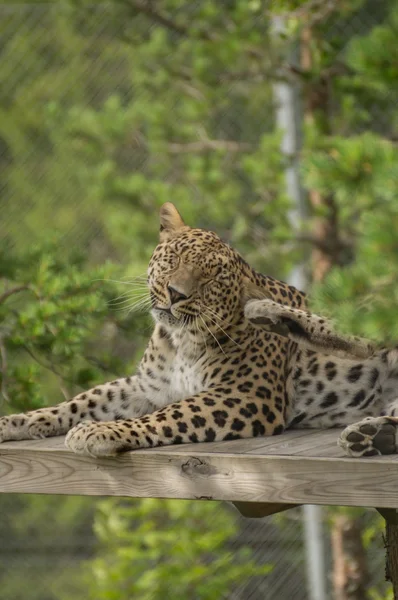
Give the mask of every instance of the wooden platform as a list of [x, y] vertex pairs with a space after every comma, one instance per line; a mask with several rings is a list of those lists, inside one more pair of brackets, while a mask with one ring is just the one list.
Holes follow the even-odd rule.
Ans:
[[398, 456], [357, 459], [346, 458], [336, 444], [339, 431], [300, 431], [289, 432], [277, 437], [215, 443], [183, 445], [131, 452], [117, 458], [95, 459], [78, 456], [64, 448], [62, 437], [36, 441], [8, 442], [0, 445], [0, 493], [21, 493], [99, 495], [135, 497], [153, 497], [211, 499], [261, 503], [349, 505], [398, 508]]

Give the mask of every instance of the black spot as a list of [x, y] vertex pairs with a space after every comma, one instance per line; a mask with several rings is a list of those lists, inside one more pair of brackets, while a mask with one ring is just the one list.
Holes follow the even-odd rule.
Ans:
[[195, 404], [191, 404], [189, 407], [191, 411], [192, 412], [194, 413], [201, 412], [201, 407]]
[[[361, 404], [361, 409], [365, 409], [366, 408], [373, 402], [375, 398], [375, 394], [371, 394], [367, 400], [362, 406]], [[394, 410], [392, 415], [393, 417], [394, 415]]]
[[232, 430], [236, 431], [240, 431], [245, 428], [245, 423], [239, 419], [237, 418], [235, 418], [232, 423], [231, 428]]
[[262, 411], [263, 415], [265, 415], [266, 416], [269, 412], [269, 406], [265, 404], [263, 404], [262, 407]]
[[298, 385], [303, 388], [305, 388], [309, 386], [312, 382], [310, 379], [303, 379], [305, 380], [300, 380]]
[[293, 427], [298, 424], [306, 418], [307, 414], [308, 413], [302, 412], [304, 413], [301, 413], [295, 417], [293, 419], [289, 424], [289, 427]]
[[359, 405], [365, 399], [366, 395], [364, 390], [360, 390], [360, 391], [356, 393], [352, 400], [348, 405], [348, 407], [354, 407]]
[[204, 404], [207, 406], [214, 406], [216, 403], [212, 398], [206, 397], [203, 400]]
[[251, 382], [245, 382], [243, 383], [238, 385], [238, 390], [243, 393], [248, 393], [253, 386], [253, 383]]
[[212, 412], [214, 419], [215, 424], [220, 427], [224, 427], [226, 423], [226, 419], [228, 418], [228, 413], [225, 411], [221, 410], [217, 410]]
[[215, 440], [216, 436], [216, 433], [213, 428], [209, 428], [205, 430], [205, 441], [207, 442], [211, 442]]
[[240, 404], [241, 403], [241, 399], [237, 398], [229, 398], [225, 400], [224, 399], [223, 404], [226, 406], [230, 408], [233, 408], [236, 404]]
[[179, 419], [183, 417], [183, 413], [177, 410], [174, 410], [174, 411], [171, 415], [174, 420], [175, 420]]
[[253, 415], [258, 413], [258, 409], [256, 404], [252, 402], [253, 403], [250, 403], [246, 404], [246, 408], [251, 411], [251, 412]]
[[276, 417], [274, 413], [273, 412], [269, 412], [267, 415], [267, 420], [269, 423], [273, 423], [275, 421]]
[[283, 425], [279, 424], [281, 425], [276, 426], [273, 432], [272, 431], [272, 435], [279, 435], [283, 433], [284, 429]]
[[271, 397], [271, 393], [270, 389], [269, 389], [264, 386], [259, 386], [256, 391], [255, 393], [256, 397], [260, 398], [261, 399], [270, 399]]
[[221, 369], [219, 368], [215, 368], [212, 373], [211, 376], [211, 378], [214, 378], [220, 373]]
[[156, 421], [158, 422], [162, 422], [167, 420], [167, 418], [165, 414], [163, 413], [158, 413], [156, 416]]
[[379, 376], [379, 372], [377, 368], [373, 368], [370, 374], [369, 380], [369, 384], [372, 389], [375, 385], [377, 381]]
[[206, 423], [206, 419], [202, 417], [195, 415], [191, 420], [191, 422], [195, 428], [203, 427]]
[[325, 386], [323, 382], [322, 381], [318, 381], [316, 385], [316, 389], [318, 393], [320, 393], [324, 390]]
[[322, 401], [320, 405], [322, 408], [326, 408], [335, 405], [338, 401], [338, 397], [336, 393], [335, 392], [331, 392], [327, 394], [326, 394], [323, 401]]
[[319, 367], [318, 363], [314, 363], [309, 369], [308, 371], [310, 375], [315, 376], [317, 375], [319, 368]]
[[171, 438], [173, 437], [173, 433], [171, 427], [167, 426], [163, 426], [162, 429], [165, 437], [167, 438]]
[[112, 401], [114, 397], [114, 395], [113, 391], [109, 390], [107, 392], [107, 397], [108, 401]]
[[328, 381], [332, 381], [336, 375], [337, 374], [337, 370], [335, 369], [330, 369], [326, 371], [326, 376], [328, 380]]
[[239, 434], [235, 434], [230, 432], [224, 436], [223, 440], [225, 441], [230, 440], [234, 440], [241, 439], [241, 436]]
[[177, 423], [178, 431], [181, 433], [186, 433], [188, 429], [188, 427], [186, 423], [184, 422], [179, 422]]
[[77, 413], [78, 409], [77, 404], [75, 403], [71, 403], [70, 408], [72, 413]]
[[261, 436], [265, 434], [265, 428], [263, 424], [259, 420], [255, 420], [252, 424], [252, 433], [253, 437], [256, 437]]
[[350, 383], [354, 383], [358, 381], [360, 378], [362, 374], [363, 369], [363, 365], [361, 364], [357, 364], [359, 365], [356, 365], [350, 369], [347, 375], [347, 379]]
[[98, 388], [95, 388], [92, 392], [93, 394], [98, 395], [102, 395], [102, 390]]
[[250, 418], [252, 415], [251, 411], [248, 410], [244, 408], [241, 408], [239, 412], [240, 414], [241, 415], [247, 418]]
[[182, 444], [183, 442], [183, 438], [181, 436], [177, 435], [178, 436], [175, 436], [173, 440], [173, 444]]
[[189, 440], [194, 443], [198, 443], [199, 441], [196, 433], [191, 433], [193, 434], [189, 435]]

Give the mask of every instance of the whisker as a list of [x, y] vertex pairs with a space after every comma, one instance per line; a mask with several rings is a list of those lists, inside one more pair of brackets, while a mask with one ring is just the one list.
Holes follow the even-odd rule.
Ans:
[[217, 339], [211, 331], [200, 314], [199, 315], [199, 316], [201, 319], [206, 328], [211, 335], [214, 339], [222, 352], [225, 356], [225, 353], [222, 347]]
[[127, 298], [116, 300], [111, 301], [108, 303], [111, 308], [121, 308], [131, 306], [150, 299], [146, 296], [142, 296], [138, 298], [135, 296]]
[[224, 335], [228, 338], [236, 345], [238, 346], [238, 348], [242, 349], [242, 347], [234, 340], [230, 337], [226, 331], [222, 328], [220, 324], [215, 321], [210, 315], [203, 312], [204, 316], [206, 316], [215, 326], [219, 328]]
[[[198, 329], [200, 330], [202, 336], [203, 342], [204, 340], [206, 355], [208, 352], [206, 338], [203, 331], [201, 330], [203, 329]], [[198, 323], [198, 328], [199, 328], [199, 324]]]
[[118, 284], [123, 285], [132, 285], [136, 282], [136, 280], [139, 285], [143, 285], [145, 283], [146, 279], [145, 280], [143, 279], [138, 281], [135, 279], [124, 281], [117, 280], [111, 279], [93, 279], [92, 282], [98, 281], [109, 282]]
[[205, 351], [207, 355], [207, 346], [206, 339], [203, 332], [199, 327], [198, 322], [198, 315], [195, 317], [195, 321], [198, 332], [200, 332], [202, 336], [204, 343], [205, 347]]
[[127, 310], [127, 314], [129, 314], [134, 311], [146, 311], [151, 307], [152, 303], [151, 299], [150, 298], [146, 298], [146, 299], [141, 300], [131, 305], [132, 306], [123, 307], [124, 310]]
[[144, 291], [146, 292], [142, 291], [139, 294], [127, 292], [111, 300], [110, 302], [122, 301], [131, 300], [138, 297], [139, 298], [143, 298], [148, 295], [148, 290]]

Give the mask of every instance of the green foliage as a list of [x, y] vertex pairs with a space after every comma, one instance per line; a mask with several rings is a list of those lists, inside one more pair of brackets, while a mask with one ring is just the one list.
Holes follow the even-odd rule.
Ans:
[[236, 517], [225, 506], [210, 502], [145, 499], [126, 502], [111, 500], [102, 502], [97, 513], [94, 527], [101, 544], [98, 557], [91, 563], [94, 579], [90, 584], [90, 597], [94, 600], [129, 600], [135, 598], [142, 600], [165, 600], [173, 598], [184, 600], [217, 600], [228, 597], [235, 584], [242, 583], [254, 576], [266, 576], [272, 568], [268, 565], [257, 565], [253, 560], [250, 548], [241, 548], [238, 552], [228, 549], [228, 545], [237, 533]]
[[[305, 254], [303, 244], [292, 234], [284, 178], [286, 160], [279, 151], [281, 134], [275, 130], [272, 82], [286, 76], [289, 53], [302, 24], [313, 22], [312, 70], [299, 75], [305, 101], [318, 81], [325, 81], [332, 99], [326, 128], [319, 118], [305, 126], [301, 165], [305, 187], [334, 197], [338, 210], [339, 232], [345, 247], [344, 268], [335, 268], [324, 284], [313, 289], [315, 310], [335, 316], [340, 328], [378, 339], [397, 340], [397, 194], [396, 105], [390, 100], [396, 91], [396, 54], [397, 2], [380, 3], [383, 23], [360, 35], [352, 35], [354, 20], [360, 21], [367, 7], [360, 1], [339, 3], [341, 12], [323, 18], [323, 4], [299, 0], [218, 2], [211, 0], [195, 3], [165, 0], [159, 10], [168, 22], [132, 8], [134, 3], [119, 0], [97, 6], [76, 2], [10, 6], [0, 24], [0, 166], [2, 174], [0, 237], [0, 340], [1, 392], [10, 402], [3, 411], [25, 410], [56, 401], [120, 373], [131, 372], [149, 333], [149, 319], [115, 311], [141, 297], [140, 284], [115, 285], [109, 280], [142, 275], [157, 237], [157, 210], [162, 201], [174, 201], [189, 224], [213, 228], [239, 248], [248, 260], [262, 271], [283, 278]], [[104, 502], [96, 520], [101, 543], [89, 585], [92, 598], [167, 598], [171, 588], [174, 598], [221, 598], [237, 583], [268, 569], [255, 566], [250, 555], [231, 557], [227, 545], [237, 526], [227, 511], [209, 504], [149, 501], [128, 504]], [[91, 519], [91, 512], [77, 500], [42, 500], [20, 500], [3, 535], [8, 539], [21, 534], [19, 527], [31, 526], [32, 535], [38, 536], [49, 510], [60, 515], [63, 535], [74, 539], [77, 527]], [[51, 597], [87, 597], [80, 573], [71, 592], [68, 569]], [[271, 36], [269, 16], [288, 14], [285, 34]], [[3, 586], [9, 599], [21, 597], [18, 579], [9, 577]], [[373, 128], [375, 102], [388, 124], [363, 134], [363, 127]], [[35, 595], [41, 599], [49, 574], [41, 564]], [[56, 231], [58, 242], [32, 249], [32, 240], [52, 239]], [[302, 226], [304, 234], [312, 232], [313, 220]], [[83, 249], [84, 261], [73, 249]]]
[[[29, 254], [0, 256], [0, 276], [2, 276], [0, 291], [1, 352], [2, 367], [0, 377], [0, 383], [3, 399], [10, 403], [7, 411], [24, 410], [40, 407], [44, 404], [54, 404], [57, 398], [52, 395], [54, 388], [48, 382], [57, 383], [63, 394], [70, 398], [80, 389], [90, 387], [105, 377], [119, 373], [124, 362], [119, 355], [112, 356], [110, 347], [104, 352], [104, 344], [100, 341], [101, 333], [112, 325], [114, 338], [121, 328], [131, 331], [135, 323], [134, 319], [112, 314], [112, 300], [118, 295], [116, 286], [106, 279], [117, 270], [109, 264], [87, 270], [81, 256], [72, 253], [68, 256], [60, 252], [58, 243], [46, 243], [41, 247], [32, 248]], [[140, 347], [140, 333], [135, 340], [136, 348]], [[97, 342], [98, 346], [94, 358], [92, 345]], [[3, 276], [2, 265], [7, 265]], [[134, 344], [130, 359], [134, 356]], [[53, 378], [48, 379], [49, 372]]]

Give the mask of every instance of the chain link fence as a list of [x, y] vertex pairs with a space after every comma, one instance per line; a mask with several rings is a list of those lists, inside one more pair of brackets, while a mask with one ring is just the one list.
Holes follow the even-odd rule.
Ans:
[[[12, 180], [0, 180], [0, 237], [15, 245], [36, 243], [42, 235], [38, 215], [43, 210], [52, 219], [52, 209], [57, 203], [57, 216], [53, 215], [55, 228], [61, 233], [60, 243], [79, 247], [99, 260], [112, 256], [114, 250], [105, 233], [102, 221], [96, 217], [97, 204], [90, 213], [90, 199], [78, 197], [74, 193], [82, 182], [76, 180], [72, 155], [70, 169], [52, 164], [50, 169], [41, 169], [40, 158], [53, 152], [56, 157], [62, 155], [64, 141], [53, 137], [53, 148], [44, 147], [49, 141], [38, 128], [37, 117], [50, 119], [52, 128], [57, 121], [57, 109], [66, 96], [75, 99], [83, 114], [85, 107], [101, 107], [116, 94], [127, 103], [135, 93], [125, 82], [126, 64], [125, 51], [120, 40], [127, 32], [118, 30], [118, 23], [111, 20], [108, 5], [96, 6], [82, 28], [84, 36], [75, 36], [68, 23], [67, 10], [54, 19], [54, 4], [17, 4], [0, 5], [0, 172], [14, 165]], [[66, 535], [62, 523], [61, 499], [40, 497], [41, 513], [48, 513], [48, 519], [40, 521], [40, 532], [35, 527], [35, 499], [0, 495], [1, 514], [15, 523], [12, 528], [4, 527], [0, 543], [0, 590], [0, 597], [9, 600], [29, 599], [39, 597], [43, 600], [57, 600], [62, 597], [61, 588], [82, 562], [95, 556], [97, 544], [92, 528], [96, 502], [92, 499], [78, 500], [80, 513], [73, 536]], [[249, 545], [257, 562], [274, 565], [270, 576], [235, 587], [230, 600], [307, 600], [306, 561], [301, 508], [280, 515], [260, 520], [250, 520], [238, 517], [239, 536], [230, 542], [232, 554], [239, 546]], [[262, 121], [254, 124], [242, 118], [238, 104], [232, 110], [225, 97], [225, 113], [219, 120], [218, 127], [225, 141], [238, 140], [237, 144], [251, 144], [263, 127]], [[384, 16], [380, 1], [366, 3], [357, 16], [343, 25], [347, 38], [370, 29]], [[138, 137], [131, 140], [129, 147], [118, 149], [118, 159], [123, 171], [146, 172], [148, 168], [145, 148]], [[382, 589], [384, 555], [381, 536], [378, 530], [373, 539], [370, 534], [367, 548], [373, 587]], [[180, 148], [174, 146], [175, 158], [167, 175], [171, 181], [180, 177]], [[325, 509], [326, 572], [332, 572], [329, 534], [328, 513]], [[373, 111], [377, 128], [383, 132], [389, 127], [376, 105]], [[363, 528], [373, 528], [374, 518], [371, 511], [361, 511]], [[104, 41], [111, 39], [118, 39], [111, 52]], [[233, 162], [235, 148], [233, 144], [225, 160]], [[22, 523], [18, 522], [18, 510], [27, 514]], [[20, 119], [29, 138], [20, 135]], [[267, 105], [264, 111], [264, 123], [270, 120]], [[74, 598], [85, 598], [83, 586]], [[194, 201], [201, 193], [191, 186]], [[233, 95], [235, 83], [231, 82], [229, 90]], [[174, 106], [167, 106], [172, 119]], [[326, 584], [331, 595], [330, 578]], [[50, 577], [43, 578], [44, 569]]]

